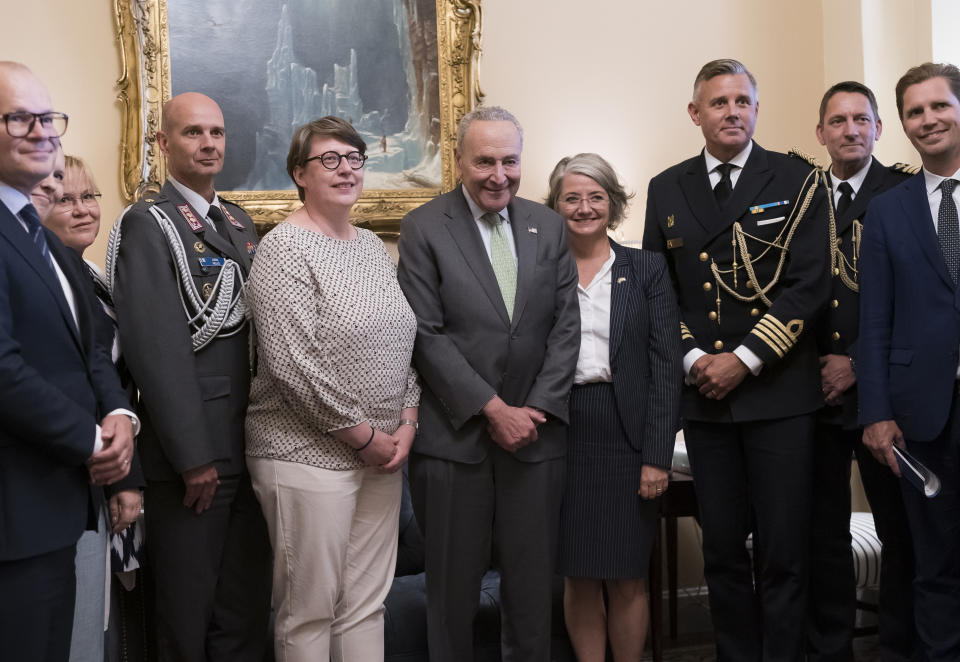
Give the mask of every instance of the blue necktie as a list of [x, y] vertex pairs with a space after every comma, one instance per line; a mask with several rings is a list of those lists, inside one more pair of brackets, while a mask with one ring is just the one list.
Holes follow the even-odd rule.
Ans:
[[35, 207], [29, 203], [20, 210], [20, 218], [26, 223], [29, 236], [56, 276], [56, 269], [45, 236], [42, 225]]
[[938, 237], [942, 254], [952, 280], [956, 285], [958, 278], [958, 271], [960, 271], [960, 226], [958, 226], [958, 212], [952, 196], [953, 191], [958, 182], [952, 179], [944, 179], [941, 184], [942, 196], [938, 216]]

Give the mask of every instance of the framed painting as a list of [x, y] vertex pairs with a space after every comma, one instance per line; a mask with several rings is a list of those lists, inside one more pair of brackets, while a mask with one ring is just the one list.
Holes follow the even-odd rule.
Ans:
[[166, 164], [156, 142], [164, 102], [184, 91], [200, 91], [220, 103], [228, 132], [224, 169], [217, 181], [218, 192], [245, 207], [263, 232], [301, 205], [284, 165], [294, 128], [328, 113], [349, 120], [368, 144], [364, 193], [354, 209], [354, 222], [384, 235], [396, 235], [402, 215], [455, 185], [454, 147], [457, 121], [483, 98], [478, 82], [481, 28], [480, 0], [204, 0], [115, 0], [115, 14], [122, 69], [117, 95], [122, 107], [121, 192], [129, 202], [158, 191], [166, 176]]

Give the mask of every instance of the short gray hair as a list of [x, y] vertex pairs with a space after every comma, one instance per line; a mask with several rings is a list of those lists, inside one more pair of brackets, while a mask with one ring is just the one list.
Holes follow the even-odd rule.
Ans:
[[467, 131], [472, 123], [476, 121], [509, 121], [515, 126], [519, 134], [522, 148], [523, 138], [523, 130], [521, 125], [515, 116], [505, 109], [499, 106], [481, 106], [463, 115], [459, 123], [457, 133], [457, 149], [462, 151], [463, 144]]
[[700, 88], [700, 83], [721, 75], [735, 75], [744, 74], [748, 77], [756, 98], [758, 91], [758, 85], [755, 77], [742, 63], [737, 60], [729, 58], [724, 58], [711, 61], [705, 64], [700, 70], [695, 78], [693, 92], [693, 98], [695, 102]]
[[610, 200], [608, 228], [615, 229], [622, 221], [628, 206], [628, 201], [634, 197], [634, 193], [627, 192], [610, 163], [596, 153], [581, 153], [570, 157], [565, 157], [558, 162], [549, 178], [549, 191], [545, 204], [552, 209], [559, 212], [558, 203], [564, 177], [568, 174], [580, 174], [590, 178], [603, 188]]

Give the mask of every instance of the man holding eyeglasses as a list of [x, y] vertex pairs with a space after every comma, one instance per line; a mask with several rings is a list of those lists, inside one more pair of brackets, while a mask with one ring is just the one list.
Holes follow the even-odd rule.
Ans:
[[271, 559], [266, 526], [244, 462], [244, 421], [250, 381], [249, 327], [245, 318], [243, 288], [258, 241], [253, 223], [241, 208], [220, 198], [214, 190], [215, 179], [222, 169], [226, 138], [222, 112], [214, 100], [196, 92], [174, 96], [163, 108], [158, 143], [169, 168], [169, 176], [156, 199], [132, 205], [112, 232], [119, 235], [113, 287], [121, 347], [139, 392], [144, 419], [140, 450], [146, 480], [146, 540], [155, 578], [159, 658], [189, 662], [261, 660], [265, 644], [270, 595]]
[[84, 528], [96, 527], [91, 489], [116, 482], [128, 474], [133, 451], [133, 434], [138, 425], [105, 349], [95, 344], [94, 313], [98, 305], [82, 260], [42, 226], [30, 199], [31, 190], [53, 170], [60, 136], [67, 128], [67, 115], [52, 111], [47, 89], [25, 66], [11, 62], [0, 62], [0, 227], [0, 597], [0, 650], [4, 659], [58, 661], [68, 660], [75, 599], [75, 546]]
[[551, 633], [551, 586], [558, 529], [568, 417], [568, 398], [579, 353], [580, 327], [576, 268], [566, 243], [566, 226], [562, 217], [542, 205], [516, 197], [521, 175], [522, 132], [516, 117], [500, 107], [481, 107], [460, 119], [455, 156], [462, 185], [406, 215], [400, 228], [398, 280], [419, 322], [413, 362], [421, 377], [420, 428], [410, 459], [410, 478], [415, 511], [425, 535], [429, 658], [438, 662], [468, 662], [473, 659], [473, 623], [480, 595], [480, 579], [494, 557], [501, 576], [501, 644], [504, 660], [533, 662], [549, 660]]

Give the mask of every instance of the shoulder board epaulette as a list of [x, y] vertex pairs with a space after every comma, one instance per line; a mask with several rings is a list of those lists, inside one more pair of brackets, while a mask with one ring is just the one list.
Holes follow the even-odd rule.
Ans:
[[890, 166], [890, 170], [893, 172], [898, 172], [911, 175], [914, 175], [920, 172], [921, 166], [912, 166], [912, 165], [900, 162], [897, 162]]
[[816, 168], [821, 168], [821, 166], [818, 162], [815, 157], [795, 147], [790, 149], [788, 153], [789, 155], [803, 160], [813, 167]]

